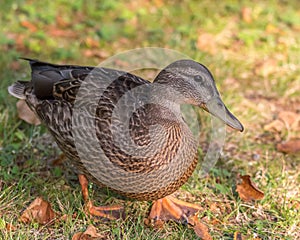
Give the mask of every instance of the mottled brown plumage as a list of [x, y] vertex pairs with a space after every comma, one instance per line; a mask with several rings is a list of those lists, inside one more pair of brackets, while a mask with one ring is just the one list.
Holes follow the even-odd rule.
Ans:
[[[241, 131], [243, 127], [239, 122], [227, 109], [221, 100], [212, 76], [204, 66], [191, 60], [180, 60], [173, 63], [161, 71], [152, 83], [132, 74], [112, 69], [76, 66], [56, 65], [29, 59], [32, 71], [31, 82], [17, 82], [8, 88], [12, 96], [24, 99], [30, 107], [47, 127], [77, 173], [85, 175], [88, 179], [100, 186], [106, 186], [128, 197], [141, 200], [153, 200], [162, 198], [172, 193], [185, 183], [195, 169], [198, 160], [197, 151], [197, 142], [181, 115], [180, 110], [180, 104], [187, 103], [202, 107], [221, 119], [230, 126]], [[215, 108], [208, 109], [207, 104], [212, 99], [216, 100]], [[221, 108], [225, 109], [222, 116]]]

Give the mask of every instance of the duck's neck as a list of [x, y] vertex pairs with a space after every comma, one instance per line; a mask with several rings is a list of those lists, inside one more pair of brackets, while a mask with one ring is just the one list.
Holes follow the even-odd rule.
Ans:
[[[153, 83], [152, 85], [151, 83], [150, 97], [149, 95], [150, 102], [151, 104], [155, 104], [161, 106], [161, 109], [169, 109], [172, 114], [174, 114], [172, 117], [173, 119], [175, 115], [178, 119], [181, 115], [180, 108], [180, 103], [181, 105], [184, 101], [180, 98], [180, 94], [179, 94], [173, 89], [162, 84], [157, 83]], [[167, 114], [167, 112], [165, 112], [165, 117]]]
[[179, 105], [188, 103], [185, 95], [185, 91], [182, 79], [176, 72], [171, 72], [164, 70], [162, 70], [155, 79], [152, 84], [156, 94], [153, 95], [155, 95], [162, 100], [166, 100], [176, 104]]

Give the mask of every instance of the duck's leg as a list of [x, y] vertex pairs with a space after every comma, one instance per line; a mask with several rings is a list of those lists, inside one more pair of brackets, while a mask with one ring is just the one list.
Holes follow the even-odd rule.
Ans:
[[84, 174], [79, 174], [78, 176], [82, 191], [82, 195], [85, 203], [86, 209], [86, 210], [90, 215], [104, 218], [112, 220], [114, 220], [125, 217], [124, 216], [124, 209], [123, 207], [119, 205], [107, 206], [94, 206], [92, 202], [89, 198], [88, 189], [88, 181]]
[[154, 202], [151, 209], [149, 216], [149, 219], [165, 221], [172, 220], [182, 223], [188, 223], [192, 224], [193, 220], [191, 220], [194, 215], [198, 212], [202, 210], [203, 210], [203, 208], [195, 204], [188, 203], [177, 199], [171, 196], [167, 196]]

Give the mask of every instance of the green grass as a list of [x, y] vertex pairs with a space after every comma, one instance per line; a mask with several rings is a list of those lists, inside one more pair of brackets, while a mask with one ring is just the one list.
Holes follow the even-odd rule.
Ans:
[[[16, 80], [28, 78], [30, 73], [26, 62], [17, 60], [22, 56], [60, 63], [97, 65], [107, 57], [126, 50], [151, 46], [175, 49], [206, 65], [214, 75], [225, 102], [246, 127], [245, 133], [228, 132], [223, 156], [206, 178], [199, 178], [200, 166], [177, 194], [183, 200], [191, 199], [206, 209], [200, 214], [215, 239], [232, 239], [236, 230], [250, 239], [256, 237], [263, 239], [300, 239], [299, 176], [299, 155], [285, 155], [276, 151], [275, 145], [278, 141], [272, 133], [266, 133], [262, 127], [272, 121], [277, 112], [284, 110], [297, 110], [296, 103], [300, 104], [300, 37], [299, 1], [222, 1], [171, 1], [168, 5], [162, 1], [87, 1], [77, 1], [70, 3], [66, 0], [38, 2], [20, 0], [1, 4], [0, 16], [0, 80], [0, 239], [69, 239], [76, 232], [84, 230], [91, 223], [110, 239], [195, 239], [193, 229], [174, 223], [167, 223], [161, 231], [144, 226], [143, 221], [149, 211], [150, 203], [125, 201], [106, 191], [91, 185], [90, 192], [97, 204], [125, 203], [128, 211], [126, 220], [111, 222], [97, 221], [86, 216], [83, 212], [83, 203], [75, 174], [65, 166], [52, 166], [51, 161], [59, 155], [59, 151], [43, 127], [33, 127], [18, 119], [15, 104], [17, 100], [7, 94], [7, 86]], [[36, 196], [42, 196], [52, 204], [54, 210], [70, 216], [77, 212], [77, 217], [48, 226], [40, 226], [33, 223], [28, 225], [18, 222], [21, 213]], [[265, 199], [254, 203], [246, 203], [240, 200], [235, 190], [237, 173], [249, 175], [265, 193]], [[246, 6], [251, 12], [250, 22], [243, 20], [242, 11]], [[5, 228], [5, 223], [12, 223], [18, 230], [8, 232]], [[208, 36], [208, 40], [201, 45], [197, 39], [202, 35]], [[86, 57], [88, 50], [98, 54]], [[285, 132], [281, 137], [287, 137]]]

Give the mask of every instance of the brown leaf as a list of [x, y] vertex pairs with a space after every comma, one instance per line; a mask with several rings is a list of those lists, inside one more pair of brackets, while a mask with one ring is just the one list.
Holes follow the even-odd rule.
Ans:
[[286, 142], [277, 144], [277, 150], [285, 153], [295, 153], [299, 151], [300, 151], [300, 139], [293, 139], [295, 140], [290, 140]]
[[151, 227], [151, 222], [149, 218], [144, 218], [144, 222], [143, 220], [145, 226], [149, 227], [150, 225]]
[[85, 50], [83, 54], [84, 54], [85, 57], [95, 57], [103, 59], [101, 58], [107, 58], [109, 55], [109, 53], [103, 50], [94, 50], [89, 49]]
[[73, 38], [77, 38], [77, 32], [72, 31], [74, 30], [64, 29], [59, 29], [55, 26], [50, 26], [47, 31], [50, 36], [53, 37], [60, 37]]
[[6, 223], [5, 227], [7, 231], [15, 231], [16, 229], [16, 227], [9, 223]]
[[154, 224], [154, 228], [159, 229], [163, 229], [165, 222], [159, 219], [155, 221]]
[[96, 40], [91, 37], [88, 36], [85, 40], [85, 42], [88, 48], [98, 48], [99, 46], [99, 41]]
[[277, 119], [272, 122], [264, 126], [264, 130], [267, 131], [282, 132], [282, 131], [285, 127], [283, 122]]
[[37, 27], [32, 23], [26, 20], [22, 21], [21, 22], [21, 26], [25, 27], [26, 28], [30, 31], [33, 32], [37, 31]]
[[62, 17], [64, 16], [58, 15], [56, 17], [56, 22], [57, 26], [61, 28], [65, 28], [69, 27], [70, 24]]
[[21, 119], [25, 121], [30, 124], [39, 125], [41, 122], [38, 117], [34, 114], [34, 112], [30, 109], [25, 101], [26, 100], [19, 100], [16, 105], [17, 106], [18, 116]]
[[275, 73], [277, 71], [277, 67], [278, 63], [276, 59], [270, 58], [268, 59], [266, 59], [257, 63], [254, 70], [256, 75], [260, 75], [264, 77], [268, 77], [271, 74]]
[[241, 180], [242, 178], [242, 183], [238, 184], [237, 187], [236, 191], [238, 192], [240, 198], [245, 201], [257, 200], [261, 200], [264, 196], [264, 193], [255, 186], [252, 182], [249, 175], [240, 176]]
[[198, 36], [197, 44], [197, 48], [202, 51], [212, 53], [210, 54], [215, 54], [217, 50], [216, 42], [215, 40], [215, 36], [209, 33], [203, 33]]
[[278, 118], [283, 121], [288, 128], [297, 127], [299, 127], [298, 124], [300, 121], [300, 115], [296, 113], [288, 111], [283, 111], [278, 114]]
[[102, 235], [98, 233], [97, 233], [96, 229], [93, 225], [89, 225], [85, 232], [79, 232], [74, 234], [72, 238], [72, 240], [87, 240], [102, 239], [106, 237]]
[[243, 21], [245, 21], [247, 23], [251, 23], [252, 21], [252, 12], [251, 8], [247, 7], [243, 7], [245, 8], [242, 8], [242, 17]]
[[35, 199], [23, 213], [20, 218], [20, 221], [24, 223], [28, 223], [33, 222], [31, 221], [37, 222], [40, 224], [46, 224], [55, 219], [56, 214], [52, 209], [50, 203], [44, 200], [40, 197], [39, 197]]
[[189, 218], [189, 224], [191, 224], [192, 225], [197, 236], [204, 240], [212, 240], [212, 238], [210, 234], [209, 233], [208, 228], [205, 224], [201, 223], [196, 215], [195, 215]]
[[16, 37], [15, 42], [16, 48], [21, 51], [27, 50], [26, 49], [27, 47], [25, 45], [25, 36], [21, 34], [18, 34]]

